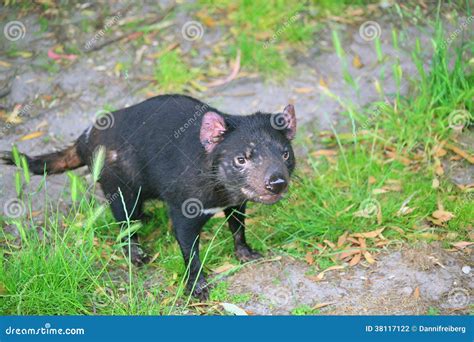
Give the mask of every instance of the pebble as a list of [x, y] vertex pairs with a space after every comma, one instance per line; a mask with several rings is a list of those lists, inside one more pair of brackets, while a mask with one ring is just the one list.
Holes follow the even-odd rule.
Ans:
[[467, 266], [463, 266], [462, 268], [462, 272], [465, 274], [469, 274], [471, 271], [471, 267], [466, 265]]
[[408, 296], [412, 294], [413, 290], [411, 287], [407, 286], [405, 288], [404, 286], [401, 290], [401, 294], [406, 295]]

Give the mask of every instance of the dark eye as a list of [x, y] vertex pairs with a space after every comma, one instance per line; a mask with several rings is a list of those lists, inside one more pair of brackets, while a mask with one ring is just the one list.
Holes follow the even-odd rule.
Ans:
[[284, 151], [282, 155], [282, 156], [284, 160], [288, 160], [289, 156], [290, 156], [289, 151]]
[[247, 160], [246, 161], [245, 157], [239, 156], [234, 159], [236, 165], [245, 165]]

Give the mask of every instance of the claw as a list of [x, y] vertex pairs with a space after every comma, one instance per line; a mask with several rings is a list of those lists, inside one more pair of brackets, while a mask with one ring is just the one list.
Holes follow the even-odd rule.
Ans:
[[237, 247], [235, 253], [237, 259], [241, 262], [247, 262], [259, 259], [263, 257], [261, 254], [255, 251], [248, 246], [243, 245]]

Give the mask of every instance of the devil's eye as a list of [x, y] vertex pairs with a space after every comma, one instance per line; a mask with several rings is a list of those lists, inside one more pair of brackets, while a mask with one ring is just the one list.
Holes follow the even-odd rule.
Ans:
[[289, 156], [290, 156], [289, 151], [284, 151], [282, 155], [282, 156], [284, 160], [288, 160]]
[[245, 165], [246, 161], [245, 157], [241, 156], [239, 156], [235, 158], [235, 164], [238, 165]]

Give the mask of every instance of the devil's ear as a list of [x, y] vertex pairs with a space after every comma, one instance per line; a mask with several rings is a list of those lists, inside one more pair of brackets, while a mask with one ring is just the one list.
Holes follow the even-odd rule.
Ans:
[[219, 142], [223, 141], [223, 136], [227, 129], [225, 123], [224, 118], [220, 115], [214, 112], [208, 112], [203, 115], [200, 132], [200, 142], [204, 147], [207, 153], [212, 152]]
[[283, 116], [285, 123], [285, 133], [288, 139], [291, 140], [295, 137], [296, 133], [297, 124], [296, 123], [296, 118], [295, 109], [293, 105], [292, 104], [288, 104], [285, 108], [283, 112]]

